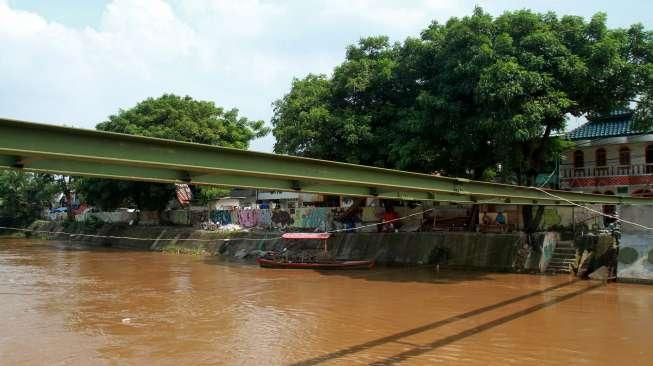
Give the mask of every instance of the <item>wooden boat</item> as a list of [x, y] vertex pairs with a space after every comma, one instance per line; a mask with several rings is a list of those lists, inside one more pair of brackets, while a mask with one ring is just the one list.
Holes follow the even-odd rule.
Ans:
[[[371, 269], [376, 262], [372, 260], [326, 260], [304, 261], [291, 261], [275, 255], [277, 253], [272, 253], [272, 257], [262, 257], [257, 259], [258, 264], [264, 268], [293, 269], [335, 270], [340, 269]], [[286, 233], [281, 236], [285, 239], [294, 240], [305, 239], [322, 240], [324, 253], [327, 254], [327, 240], [331, 235], [328, 233]]]
[[357, 260], [335, 261], [302, 262], [291, 262], [262, 258], [258, 258], [257, 261], [261, 267], [266, 268], [289, 269], [303, 269], [326, 270], [360, 269], [372, 269], [375, 263], [373, 260]]

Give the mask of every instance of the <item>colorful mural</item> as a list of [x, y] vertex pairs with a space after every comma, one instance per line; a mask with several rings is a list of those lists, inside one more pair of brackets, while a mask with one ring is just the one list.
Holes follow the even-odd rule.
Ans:
[[[634, 280], [653, 281], [653, 231], [640, 227], [627, 224], [623, 224], [618, 261], [617, 277], [621, 279]], [[650, 214], [651, 208], [647, 207], [624, 206], [621, 210], [620, 215], [623, 219], [641, 224], [649, 228], [653, 227], [653, 215]]]

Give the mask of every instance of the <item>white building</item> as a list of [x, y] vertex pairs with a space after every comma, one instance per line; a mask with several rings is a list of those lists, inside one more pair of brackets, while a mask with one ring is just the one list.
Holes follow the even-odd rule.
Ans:
[[566, 158], [560, 163], [560, 188], [570, 190], [592, 193], [611, 194], [639, 196], [653, 196], [653, 132], [643, 132], [632, 130], [632, 110], [619, 110], [604, 116], [591, 118], [588, 122], [570, 132], [567, 136], [576, 143], [575, 149], [568, 152]]

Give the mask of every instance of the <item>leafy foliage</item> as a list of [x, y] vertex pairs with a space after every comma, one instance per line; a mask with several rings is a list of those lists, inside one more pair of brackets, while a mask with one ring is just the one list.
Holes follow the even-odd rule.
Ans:
[[[108, 120], [97, 125], [99, 130], [182, 141], [223, 146], [244, 149], [248, 147], [251, 140], [266, 135], [269, 131], [262, 121], [251, 121], [244, 117], [239, 117], [237, 108], [227, 111], [211, 102], [195, 100], [188, 96], [184, 97], [166, 94], [158, 98], [149, 98], [139, 103], [131, 109], [121, 110], [115, 115], [110, 116]], [[174, 197], [175, 187], [169, 184], [107, 180], [92, 178], [84, 178], [77, 181], [77, 189], [86, 201], [107, 210], [123, 207], [133, 207], [145, 210], [163, 210], [170, 199]], [[198, 188], [200, 197], [216, 193], [210, 190], [204, 195], [203, 188]]]
[[193, 187], [196, 192], [194, 192], [194, 197], [199, 203], [204, 205], [209, 203], [210, 201], [229, 196], [231, 190], [222, 188], [205, 186], [197, 187]]
[[108, 120], [97, 125], [98, 130], [152, 137], [246, 149], [252, 139], [264, 136], [269, 132], [263, 121], [251, 121], [244, 117], [239, 117], [237, 108], [226, 111], [222, 108], [209, 101], [197, 101], [188, 96], [182, 97], [170, 94], [166, 94], [158, 98], [149, 98], [139, 103], [133, 108], [126, 110], [120, 110], [118, 114], [110, 116]]
[[0, 172], [0, 219], [4, 224], [22, 226], [30, 223], [41, 216], [43, 210], [49, 208], [53, 195], [59, 191], [59, 185], [51, 175], [27, 173], [15, 170], [5, 170]]
[[365, 38], [348, 48], [345, 61], [334, 69], [333, 76], [313, 75], [294, 80], [289, 93], [274, 103], [273, 132], [277, 140], [275, 152], [418, 171], [531, 184], [536, 174], [570, 144], [552, 135], [565, 129], [566, 117], [600, 113], [637, 102], [637, 120], [641, 128], [647, 128], [653, 121], [653, 35], [638, 24], [626, 29], [608, 29], [605, 14], [599, 13], [587, 21], [579, 17], [536, 13], [526, 10], [505, 13], [496, 19], [477, 7], [471, 16], [450, 19], [446, 24], [433, 23], [422, 32], [419, 38], [409, 38], [402, 43], [390, 44], [386, 36]]
[[162, 211], [174, 196], [176, 187], [172, 184], [141, 182], [123, 181], [92, 178], [81, 178], [76, 181], [76, 188], [83, 200], [88, 203], [99, 207], [108, 211], [123, 207], [137, 208], [143, 210], [147, 210]]

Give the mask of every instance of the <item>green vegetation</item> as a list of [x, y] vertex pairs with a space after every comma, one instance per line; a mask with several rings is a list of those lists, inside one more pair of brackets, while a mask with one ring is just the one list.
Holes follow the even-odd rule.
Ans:
[[[168, 94], [155, 98], [149, 98], [139, 103], [131, 109], [121, 110], [115, 115], [110, 116], [108, 120], [97, 125], [99, 130], [182, 141], [246, 149], [252, 139], [266, 135], [270, 130], [264, 126], [263, 121], [253, 121], [238, 115], [238, 110], [234, 109], [226, 111], [212, 102], [195, 100], [188, 96], [184, 97]], [[107, 210], [123, 207], [132, 207], [140, 209], [162, 211], [174, 195], [175, 185], [167, 184], [108, 180], [92, 178], [85, 178], [77, 181], [76, 186], [78, 191], [87, 202]], [[226, 195], [226, 191], [196, 187], [194, 194], [204, 201]]]
[[108, 120], [97, 125], [98, 130], [152, 137], [246, 149], [253, 138], [265, 136], [269, 132], [262, 121], [251, 121], [244, 117], [239, 117], [237, 108], [227, 111], [209, 101], [197, 101], [188, 96], [182, 97], [170, 94], [166, 94], [158, 98], [149, 98], [139, 103], [133, 108], [126, 110], [120, 110], [118, 114], [110, 116]]
[[293, 81], [290, 92], [274, 103], [273, 130], [276, 139], [275, 152], [417, 171], [533, 185], [536, 174], [549, 168], [548, 164], [570, 144], [552, 135], [564, 130], [566, 117], [605, 112], [637, 102], [637, 122], [643, 127], [652, 123], [653, 61], [652, 34], [638, 24], [626, 29], [608, 29], [605, 14], [599, 13], [587, 21], [580, 17], [536, 13], [526, 10], [505, 13], [495, 18], [477, 7], [471, 16], [451, 19], [444, 24], [433, 23], [421, 32], [419, 37], [392, 44], [383, 36], [365, 38], [347, 48], [345, 61], [334, 69], [332, 76], [310, 75]]
[[50, 208], [50, 202], [54, 194], [60, 191], [60, 187], [58, 183], [52, 175], [27, 173], [14, 170], [4, 170], [0, 172], [0, 225], [9, 226], [24, 226], [41, 217], [44, 209]]
[[647, 259], [650, 264], [653, 264], [653, 249], [648, 252], [648, 256]]
[[87, 220], [83, 221], [64, 221], [62, 224], [65, 230], [69, 232], [87, 232], [94, 233], [106, 223], [94, 216], [90, 216]]
[[207, 255], [210, 253], [202, 245], [190, 247], [181, 246], [174, 244], [169, 244], [162, 247], [161, 251], [165, 253], [177, 254], [198, 255]]
[[195, 198], [200, 204], [204, 205], [210, 203], [208, 202], [216, 199], [229, 196], [231, 190], [215, 187], [205, 186], [203, 187], [193, 187], [196, 191]]
[[[589, 21], [577, 16], [558, 16], [553, 13], [537, 13], [527, 10], [508, 12], [495, 18], [477, 7], [471, 16], [449, 19], [444, 25], [434, 22], [421, 32], [419, 37], [392, 44], [385, 36], [368, 37], [347, 48], [345, 61], [334, 69], [332, 76], [310, 75], [293, 81], [290, 92], [274, 103], [273, 132], [276, 139], [275, 152], [414, 171], [532, 186], [538, 173], [553, 171], [557, 157], [573, 144], [555, 135], [564, 130], [567, 117], [604, 113], [636, 104], [635, 120], [638, 128], [645, 129], [653, 126], [653, 34], [638, 23], [626, 29], [608, 29], [604, 13], [595, 14]], [[525, 206], [522, 212], [525, 231], [530, 234], [538, 229], [544, 211], [541, 205], [534, 211]], [[534, 245], [533, 237], [529, 234], [529, 242]]]

